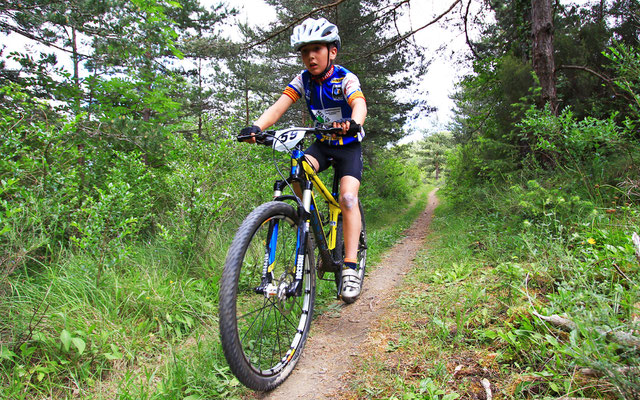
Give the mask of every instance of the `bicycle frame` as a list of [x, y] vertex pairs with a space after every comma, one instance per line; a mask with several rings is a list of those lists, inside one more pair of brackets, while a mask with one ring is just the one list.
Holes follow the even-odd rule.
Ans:
[[[310, 331], [317, 291], [316, 278], [323, 279], [324, 273], [331, 272], [337, 291], [337, 297], [349, 304], [358, 298], [342, 294], [344, 250], [342, 232], [342, 214], [338, 200], [339, 177], [334, 173], [332, 189], [327, 187], [306, 159], [303, 149], [304, 132], [319, 135], [342, 134], [342, 128], [317, 127], [313, 128], [296, 128], [239, 135], [237, 140], [254, 142], [270, 147], [275, 152], [286, 152], [290, 154], [290, 171], [285, 173], [275, 164], [281, 178], [274, 185], [274, 198], [252, 210], [239, 227], [229, 249], [220, 283], [219, 324], [222, 347], [230, 368], [240, 382], [255, 390], [267, 391], [273, 389], [287, 378], [299, 360]], [[357, 277], [362, 281], [365, 275], [366, 261], [366, 233], [363, 214], [360, 215], [362, 224], [358, 245]], [[285, 188], [292, 190], [284, 195]], [[322, 203], [323, 199], [328, 204], [328, 208]], [[347, 272], [346, 276], [355, 274]]]
[[[294, 273], [295, 281], [286, 289], [286, 293], [281, 293], [282, 288], [278, 288], [271, 284], [273, 278], [270, 274], [275, 260], [275, 253], [277, 244], [279, 221], [270, 221], [268, 239], [266, 245], [261, 287], [256, 288], [256, 292], [273, 296], [298, 296], [302, 294], [302, 283], [304, 260], [306, 249], [309, 244], [308, 238], [310, 232], [312, 233], [322, 261], [323, 271], [328, 272], [339, 272], [340, 260], [335, 260], [330, 252], [335, 248], [337, 239], [337, 224], [341, 211], [337, 196], [339, 182], [335, 174], [331, 193], [326, 187], [318, 175], [305, 158], [301, 142], [294, 149], [291, 156], [289, 179], [276, 181], [274, 185], [274, 201], [294, 200], [298, 205], [298, 232], [295, 255], [296, 260]], [[327, 236], [318, 209], [313, 187], [328, 204], [330, 229]], [[292, 195], [282, 195], [283, 190], [289, 185], [298, 185], [302, 190], [302, 198]]]

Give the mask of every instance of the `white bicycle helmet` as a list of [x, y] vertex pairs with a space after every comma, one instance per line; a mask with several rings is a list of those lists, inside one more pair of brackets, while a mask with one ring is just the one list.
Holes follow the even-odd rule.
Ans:
[[331, 23], [324, 18], [315, 19], [311, 18], [307, 18], [302, 24], [295, 27], [291, 36], [291, 45], [297, 52], [305, 45], [312, 43], [334, 43], [339, 51], [342, 43], [339, 35], [337, 26]]

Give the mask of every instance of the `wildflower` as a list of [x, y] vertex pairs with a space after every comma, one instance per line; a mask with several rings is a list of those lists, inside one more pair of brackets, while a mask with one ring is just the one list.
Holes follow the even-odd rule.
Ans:
[[151, 298], [148, 296], [147, 295], [146, 300], [149, 300]]
[[587, 242], [592, 245], [594, 245], [596, 243], [595, 239], [591, 238], [587, 239]]
[[175, 282], [172, 280], [170, 280], [170, 284], [173, 284]]

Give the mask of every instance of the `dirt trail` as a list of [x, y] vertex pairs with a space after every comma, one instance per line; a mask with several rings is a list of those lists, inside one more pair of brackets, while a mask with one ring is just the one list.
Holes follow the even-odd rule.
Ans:
[[411, 268], [417, 252], [422, 248], [434, 210], [437, 205], [436, 190], [429, 193], [428, 207], [405, 233], [406, 237], [387, 252], [380, 263], [367, 276], [361, 296], [353, 305], [342, 305], [339, 316], [325, 314], [313, 322], [311, 335], [305, 347], [302, 357], [291, 376], [279, 387], [273, 391], [265, 394], [258, 394], [255, 398], [264, 400], [295, 399], [315, 400], [339, 398], [338, 394], [346, 383], [341, 379], [350, 369], [356, 357], [362, 352], [361, 345], [365, 340], [370, 326], [382, 317], [385, 312], [394, 288], [403, 281], [405, 275]]

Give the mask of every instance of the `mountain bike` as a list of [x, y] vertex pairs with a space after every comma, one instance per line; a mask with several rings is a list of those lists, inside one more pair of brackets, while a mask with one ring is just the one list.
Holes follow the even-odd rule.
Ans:
[[[314, 128], [292, 128], [276, 131], [265, 131], [255, 136], [257, 143], [271, 147], [274, 151], [287, 152], [290, 156], [290, 169], [288, 178], [276, 167], [281, 178], [274, 183], [274, 199], [255, 208], [245, 219], [239, 228], [228, 251], [220, 284], [219, 299], [219, 326], [223, 350], [231, 370], [241, 383], [254, 390], [268, 391], [282, 383], [290, 374], [299, 360], [310, 330], [316, 293], [316, 278], [335, 282], [338, 299], [341, 291], [341, 275], [344, 252], [341, 209], [338, 200], [339, 180], [334, 171], [332, 191], [328, 190], [304, 156], [303, 141], [306, 133], [335, 134], [342, 132], [340, 128], [318, 127]], [[360, 279], [364, 281], [367, 247], [364, 213], [359, 203], [362, 221], [358, 247], [358, 271]], [[324, 211], [325, 205], [317, 202], [316, 196], [321, 197], [328, 207]], [[335, 275], [333, 279], [325, 278], [326, 273]], [[252, 136], [237, 138], [242, 141]], [[289, 188], [292, 194], [283, 194]]]

